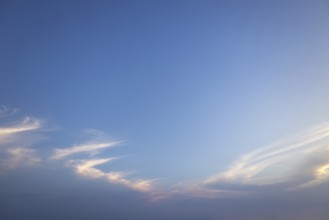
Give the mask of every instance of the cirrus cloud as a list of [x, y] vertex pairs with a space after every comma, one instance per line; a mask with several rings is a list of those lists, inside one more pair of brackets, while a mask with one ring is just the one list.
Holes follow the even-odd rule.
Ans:
[[212, 176], [206, 179], [203, 183], [205, 187], [220, 187], [225, 185], [242, 186], [272, 186], [283, 185], [280, 189], [284, 190], [299, 189], [314, 186], [323, 183], [329, 179], [329, 123], [324, 123], [299, 134], [289, 139], [281, 141], [268, 147], [262, 148], [254, 151], [239, 158], [228, 170]]
[[144, 192], [150, 192], [153, 188], [152, 184], [153, 180], [142, 179], [138, 178], [132, 179], [127, 177], [127, 173], [115, 171], [109, 172], [102, 171], [102, 170], [97, 168], [97, 166], [110, 162], [118, 158], [101, 158], [103, 159], [80, 160], [72, 160], [68, 162], [68, 166], [70, 166], [74, 168], [76, 174], [85, 177], [93, 179], [103, 178], [111, 183], [116, 184], [122, 185], [137, 191]]
[[106, 142], [102, 143], [91, 143], [79, 145], [74, 146], [69, 148], [55, 149], [53, 155], [49, 158], [55, 160], [62, 159], [75, 154], [84, 153], [89, 153], [94, 154], [98, 152], [98, 151], [102, 149], [111, 147], [115, 146], [121, 142]]
[[[19, 122], [14, 123], [10, 125], [0, 127], [0, 151], [1, 155], [0, 162], [0, 167], [1, 171], [6, 171], [16, 169], [16, 168], [34, 165], [41, 162], [41, 158], [37, 156], [37, 153], [35, 149], [31, 148], [30, 144], [31, 145], [35, 142], [37, 138], [31, 133], [39, 130], [42, 126], [42, 120], [35, 118], [26, 116], [24, 119]], [[18, 109], [11, 109], [3, 105], [0, 108], [0, 113], [1, 117], [8, 117], [13, 115]]]

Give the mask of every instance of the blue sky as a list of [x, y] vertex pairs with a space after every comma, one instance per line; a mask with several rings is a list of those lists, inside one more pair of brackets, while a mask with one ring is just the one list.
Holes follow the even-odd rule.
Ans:
[[[329, 5], [325, 0], [252, 1], [183, 1], [5, 1], [0, 4], [0, 144], [1, 214], [3, 219], [50, 219], [49, 215], [62, 219], [87, 218], [98, 212], [99, 219], [111, 218], [124, 219], [251, 219], [328, 219], [329, 214], [324, 208], [329, 205], [328, 195], [329, 161], [327, 144], [329, 133], [328, 75], [329, 37]], [[13, 210], [21, 210], [21, 215]]]

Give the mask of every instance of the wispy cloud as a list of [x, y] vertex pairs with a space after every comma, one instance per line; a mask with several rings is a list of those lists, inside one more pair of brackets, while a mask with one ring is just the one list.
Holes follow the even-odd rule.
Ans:
[[39, 119], [31, 117], [25, 117], [22, 121], [9, 125], [0, 127], [0, 149], [6, 149], [12, 146], [13, 147], [18, 147], [16, 146], [25, 147], [29, 147], [39, 139], [42, 137], [35, 132], [42, 128], [42, 121]]
[[72, 160], [68, 162], [68, 165], [72, 166], [75, 168], [75, 172], [80, 175], [85, 177], [92, 178], [100, 178], [105, 176], [105, 173], [102, 171], [96, 168], [95, 167], [95, 166], [103, 164], [115, 159], [116, 158], [106, 158], [104, 159], [83, 160]]
[[[74, 169], [75, 173], [86, 178], [99, 179], [104, 179], [113, 184], [118, 184], [140, 192], [146, 192], [156, 198], [165, 198], [175, 196], [189, 196], [203, 198], [217, 198], [231, 196], [244, 196], [253, 194], [250, 188], [278, 186], [279, 190], [296, 190], [319, 185], [329, 180], [329, 122], [314, 127], [293, 137], [278, 142], [270, 146], [258, 149], [239, 158], [225, 171], [214, 175], [204, 180], [191, 183], [182, 183], [171, 185], [159, 185], [159, 181], [154, 179], [134, 178], [126, 172], [118, 171], [105, 171], [98, 167], [119, 158], [113, 157], [99, 159], [94, 157], [106, 149], [119, 145], [123, 141], [112, 141], [105, 132], [93, 129], [83, 130], [83, 137], [91, 140], [71, 147], [54, 149], [49, 159], [56, 161], [62, 160]], [[35, 132], [42, 128], [44, 122], [39, 119], [31, 117], [25, 117], [22, 121], [6, 126], [0, 126], [0, 170], [11, 170], [19, 167], [33, 165], [41, 162], [41, 158], [37, 156], [37, 152], [32, 147]], [[0, 115], [9, 115], [14, 113], [8, 107], [0, 106]], [[79, 159], [72, 160], [72, 155]]]
[[105, 164], [117, 158], [102, 158], [104, 159], [82, 160], [72, 160], [68, 162], [68, 165], [74, 167], [75, 172], [79, 175], [89, 178], [102, 178], [114, 184], [119, 184], [137, 191], [144, 192], [150, 192], [153, 188], [153, 180], [141, 179], [137, 178], [133, 179], [128, 178], [126, 173], [120, 172], [105, 172], [97, 168], [98, 165]]
[[28, 148], [17, 147], [15, 148], [10, 148], [5, 151], [5, 152], [7, 156], [8, 157], [0, 159], [0, 168], [3, 172], [4, 171], [15, 169], [19, 167], [22, 167], [34, 165], [42, 161], [41, 160], [36, 154], [36, 150]]
[[89, 153], [94, 154], [98, 152], [100, 150], [106, 148], [112, 147], [117, 145], [121, 142], [106, 142], [102, 143], [96, 143], [84, 144], [71, 147], [70, 148], [56, 149], [55, 150], [53, 154], [50, 158], [51, 159], [55, 160], [62, 159], [66, 157], [70, 156], [74, 154], [85, 153]]
[[8, 117], [15, 114], [18, 110], [19, 109], [14, 108], [10, 108], [4, 105], [0, 105], [0, 118]]
[[35, 130], [40, 128], [41, 126], [41, 120], [35, 118], [29, 117], [25, 117], [22, 122], [19, 123], [12, 126], [2, 127], [0, 127], [0, 136], [16, 134], [17, 133], [29, 131]]
[[[107, 148], [113, 147], [119, 145], [123, 141], [109, 141], [109, 136], [105, 133], [101, 131], [93, 129], [84, 129], [82, 133], [84, 137], [91, 138], [92, 140], [83, 144], [77, 145], [71, 147], [59, 149], [55, 149], [53, 154], [51, 155], [50, 159], [54, 160], [67, 159], [73, 155], [78, 155], [78, 159], [72, 159], [66, 160], [66, 164], [70, 167], [73, 167], [76, 174], [87, 178], [96, 179], [104, 179], [113, 184], [118, 184], [137, 191], [151, 193], [153, 189], [153, 184], [155, 180], [151, 180], [140, 178], [130, 178], [129, 172], [115, 171], [104, 171], [97, 166], [108, 163], [120, 157], [112, 157], [99, 159], [94, 157], [95, 155], [100, 153]], [[88, 157], [86, 158], [85, 154], [88, 154]]]
[[[329, 124], [325, 123], [314, 127], [308, 130], [288, 139], [280, 141], [268, 147], [261, 148], [243, 156], [236, 161], [227, 171], [212, 176], [203, 181], [192, 183], [182, 183], [171, 186], [159, 185], [155, 187], [154, 180], [140, 179], [133, 179], [123, 172], [106, 172], [96, 167], [111, 161], [117, 158], [94, 159], [80, 160], [73, 160], [69, 163], [74, 169], [77, 174], [89, 178], [100, 178], [105, 179], [114, 184], [119, 184], [138, 191], [145, 192], [149, 192], [154, 200], [171, 197], [182, 196], [205, 198], [216, 198], [242, 196], [246, 196], [254, 194], [248, 187], [252, 186], [254, 190], [258, 187], [278, 185], [282, 184], [280, 190], [298, 189], [317, 185], [329, 180], [329, 148], [327, 144], [329, 140]], [[53, 159], [63, 158], [72, 154], [84, 152], [92, 153], [95, 151], [117, 144], [117, 142], [110, 142], [94, 145], [81, 145], [66, 149], [56, 149]]]
[[252, 185], [259, 186], [280, 184], [284, 183], [290, 189], [295, 189], [303, 187], [314, 186], [328, 180], [329, 174], [329, 149], [328, 145], [329, 137], [329, 124], [325, 123], [315, 127], [292, 138], [277, 143], [271, 146], [260, 149], [245, 155], [239, 159], [226, 171], [210, 177], [204, 181], [204, 186], [227, 184]]
[[154, 180], [144, 179], [138, 178], [130, 179], [126, 178], [124, 173], [118, 172], [109, 172], [106, 177], [109, 181], [116, 184], [120, 184], [132, 189], [143, 192], [151, 192], [154, 188], [153, 183], [156, 181]]
[[[22, 167], [33, 165], [41, 161], [41, 160], [36, 154], [36, 150], [31, 148], [32, 143], [34, 143], [36, 139], [35, 135], [31, 133], [41, 128], [42, 126], [42, 121], [39, 119], [31, 117], [25, 117], [22, 121], [14, 123], [10, 125], [0, 127], [0, 151], [1, 155], [0, 160], [0, 170], [5, 171], [12, 170], [17, 168]], [[0, 108], [0, 116], [5, 117], [12, 116], [18, 109], [10, 109], [2, 105]]]

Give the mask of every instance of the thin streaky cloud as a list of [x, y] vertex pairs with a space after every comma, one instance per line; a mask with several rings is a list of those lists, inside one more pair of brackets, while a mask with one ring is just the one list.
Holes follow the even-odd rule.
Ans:
[[111, 172], [106, 174], [107, 180], [115, 184], [120, 184], [137, 191], [144, 192], [148, 192], [152, 191], [153, 187], [153, 184], [154, 180], [143, 179], [137, 178], [139, 179], [131, 179], [125, 178], [125, 174], [120, 172]]
[[85, 177], [92, 178], [100, 178], [105, 176], [105, 173], [102, 171], [95, 168], [94, 167], [108, 162], [116, 158], [104, 158], [106, 159], [102, 159], [84, 160], [79, 160], [77, 161], [73, 160], [68, 162], [69, 167], [70, 166], [72, 166], [75, 168], [75, 172], [80, 175]]
[[[69, 160], [68, 165], [74, 168], [75, 173], [86, 178], [97, 179], [104, 179], [113, 184], [118, 184], [137, 191], [146, 192], [154, 198], [166, 198], [176, 196], [185, 196], [203, 198], [214, 198], [244, 196], [252, 194], [252, 191], [239, 190], [239, 186], [245, 189], [245, 186], [251, 186], [255, 187], [276, 185], [284, 183], [280, 190], [296, 190], [315, 186], [323, 183], [329, 180], [329, 149], [328, 145], [329, 139], [329, 123], [323, 123], [288, 139], [282, 140], [268, 147], [261, 148], [244, 155], [234, 162], [232, 166], [224, 172], [212, 176], [203, 181], [199, 181], [192, 184], [179, 184], [172, 186], [159, 186], [158, 180], [138, 178], [132, 178], [130, 173], [118, 171], [104, 171], [96, 167], [112, 161], [119, 158], [114, 158]], [[41, 158], [36, 155], [36, 150], [32, 149], [30, 144], [24, 144], [24, 140], [32, 138], [36, 135], [32, 131], [40, 129], [43, 124], [41, 120], [30, 117], [25, 117], [23, 121], [10, 126], [0, 127], [0, 145], [5, 147], [1, 149], [0, 170], [10, 170], [25, 166], [30, 166], [41, 162]], [[92, 137], [92, 141], [82, 144], [66, 148], [59, 148], [55, 149], [49, 159], [56, 160], [65, 159], [73, 155], [86, 153], [91, 158], [98, 154], [104, 149], [116, 146], [123, 141], [111, 141], [108, 135], [102, 131], [91, 129], [83, 130], [84, 137]], [[9, 109], [2, 106], [0, 109], [0, 114], [7, 114]], [[230, 188], [223, 187], [225, 185]]]
[[327, 144], [329, 140], [329, 123], [324, 123], [298, 135], [292, 139], [279, 142], [279, 144], [257, 150], [243, 156], [239, 159], [226, 171], [210, 177], [204, 181], [204, 185], [218, 185], [225, 183], [245, 185], [272, 185], [280, 183], [289, 183], [293, 184], [287, 189], [294, 189], [314, 186], [329, 180], [329, 154], [329, 149]]
[[328, 136], [329, 134], [329, 125], [324, 123], [323, 127], [316, 126], [319, 130], [310, 129], [308, 133], [303, 133], [304, 136], [302, 136], [298, 139], [297, 140], [293, 140], [294, 143], [289, 144], [289, 142], [284, 142], [280, 145], [284, 145], [286, 146], [282, 147], [279, 145], [275, 145], [269, 148], [263, 149], [252, 153], [245, 156], [245, 157], [249, 159], [249, 162], [253, 162], [265, 159], [277, 155], [291, 151], [293, 151], [299, 148], [303, 148], [308, 144], [315, 142], [324, 138]]
[[[8, 126], [4, 126], [0, 127], [0, 151], [1, 155], [0, 162], [0, 171], [6, 171], [28, 166], [34, 165], [42, 161], [37, 154], [36, 150], [31, 148], [31, 145], [39, 138], [34, 132], [42, 127], [42, 121], [39, 119], [31, 117], [25, 117], [21, 122]], [[10, 109], [4, 106], [0, 107], [0, 115], [5, 116], [14, 114], [18, 110], [14, 109]]]
[[69, 156], [76, 154], [83, 153], [89, 153], [93, 155], [99, 151], [99, 150], [111, 147], [117, 146], [117, 145], [122, 142], [115, 142], [111, 141], [113, 142], [94, 143], [79, 145], [68, 148], [59, 149], [55, 149], [53, 154], [50, 158], [50, 159], [57, 160], [62, 159]]
[[41, 124], [41, 120], [35, 118], [29, 117], [25, 117], [23, 121], [20, 123], [13, 126], [4, 127], [0, 127], [0, 135], [10, 135], [22, 132], [25, 132], [35, 130], [40, 128], [42, 123]]
[[109, 172], [105, 172], [95, 167], [109, 162], [117, 158], [102, 158], [104, 159], [82, 160], [73, 160], [69, 161], [68, 165], [74, 167], [76, 174], [89, 178], [103, 178], [110, 182], [110, 183], [122, 185], [137, 191], [144, 192], [148, 192], [152, 191], [153, 187], [153, 180], [141, 179], [133, 179], [127, 178], [127, 173], [115, 171]]

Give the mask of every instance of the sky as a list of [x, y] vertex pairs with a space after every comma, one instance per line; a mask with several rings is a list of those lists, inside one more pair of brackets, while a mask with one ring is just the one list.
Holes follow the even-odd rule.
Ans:
[[329, 3], [325, 0], [209, 0], [73, 1], [18, 1], [0, 1], [0, 219], [17, 220], [60, 219], [133, 220], [163, 219], [185, 220], [327, 220], [329, 216], [329, 91]]

